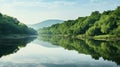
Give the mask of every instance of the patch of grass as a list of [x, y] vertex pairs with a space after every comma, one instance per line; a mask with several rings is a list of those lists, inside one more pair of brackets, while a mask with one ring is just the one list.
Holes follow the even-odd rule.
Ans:
[[118, 39], [120, 38], [114, 35], [97, 35], [99, 36], [95, 36], [92, 38], [99, 40], [109, 40], [114, 39]]

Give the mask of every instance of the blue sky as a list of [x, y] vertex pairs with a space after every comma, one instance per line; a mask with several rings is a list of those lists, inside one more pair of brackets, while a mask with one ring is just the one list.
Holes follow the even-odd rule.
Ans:
[[120, 0], [0, 0], [0, 11], [1, 13], [9, 15], [15, 17], [22, 22], [26, 24], [33, 24], [49, 19], [63, 19], [61, 20], [76, 19], [78, 17], [82, 16], [86, 16], [90, 15], [92, 11], [97, 11], [95, 10], [102, 12], [106, 10], [112, 10], [116, 8], [118, 6], [120, 6]]

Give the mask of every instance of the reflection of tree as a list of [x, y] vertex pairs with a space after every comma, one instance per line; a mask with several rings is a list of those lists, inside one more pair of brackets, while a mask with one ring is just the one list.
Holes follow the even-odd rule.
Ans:
[[5, 56], [3, 55], [7, 55], [13, 53], [14, 53], [19, 50], [19, 47], [25, 47], [27, 43], [28, 43], [34, 40], [36, 38], [34, 38], [30, 37], [32, 38], [28, 38], [16, 39], [0, 39], [0, 57]]
[[119, 62], [120, 56], [120, 47], [119, 43], [120, 45], [120, 41], [103, 41], [91, 40], [85, 39], [87, 40], [82, 40], [70, 38], [51, 37], [49, 36], [47, 37], [43, 36], [45, 37], [40, 37], [39, 39], [50, 42], [55, 45], [61, 46], [65, 48], [66, 49], [71, 50], [75, 50], [79, 52], [80, 53], [88, 54], [92, 56], [92, 58], [96, 59], [96, 60], [100, 58], [101, 57], [103, 57], [104, 60], [107, 60], [117, 62], [115, 63], [120, 64], [120, 60]]
[[90, 47], [91, 48], [96, 52], [97, 55], [98, 53], [98, 56], [94, 56], [94, 54], [92, 55], [93, 59], [95, 57], [100, 58], [98, 57], [103, 57], [105, 61], [106, 60], [114, 61], [118, 64], [120, 64], [120, 60], [119, 62], [120, 56], [120, 44], [119, 46], [120, 41], [100, 41], [90, 40], [86, 40], [86, 42]]

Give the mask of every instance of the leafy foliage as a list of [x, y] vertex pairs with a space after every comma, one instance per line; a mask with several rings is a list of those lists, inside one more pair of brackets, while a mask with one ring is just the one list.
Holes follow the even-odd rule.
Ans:
[[39, 33], [42, 34], [55, 34], [70, 35], [74, 35], [83, 34], [91, 36], [100, 35], [112, 34], [113, 35], [120, 36], [120, 8], [119, 6], [116, 10], [112, 10], [104, 11], [103, 13], [99, 13], [99, 11], [92, 12], [90, 16], [82, 17], [77, 18], [79, 19], [73, 20], [64, 21], [64, 23], [58, 24], [52, 25], [54, 26], [44, 28], [39, 30]]
[[5, 15], [2, 15], [0, 12], [0, 34], [37, 34], [37, 32], [31, 28], [29, 28], [24, 24], [20, 22], [15, 18]]

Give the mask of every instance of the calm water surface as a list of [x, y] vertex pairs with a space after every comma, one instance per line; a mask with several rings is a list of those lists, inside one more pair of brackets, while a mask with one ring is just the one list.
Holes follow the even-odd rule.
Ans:
[[0, 67], [120, 67], [120, 48], [119, 41], [104, 41], [86, 40], [82, 40], [66, 38], [58, 38], [46, 37], [44, 38], [36, 38], [38, 39], [33, 38], [15, 39], [0, 39]]

